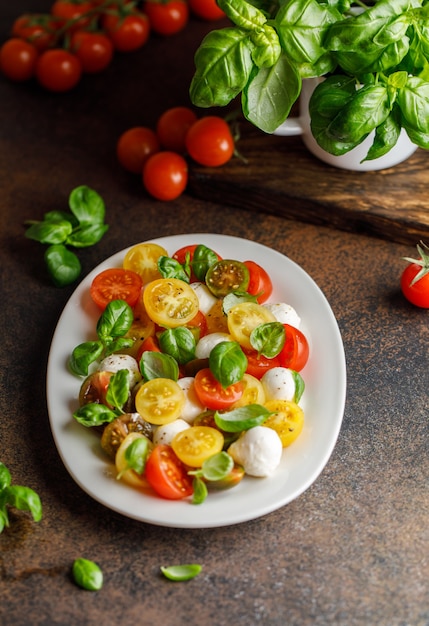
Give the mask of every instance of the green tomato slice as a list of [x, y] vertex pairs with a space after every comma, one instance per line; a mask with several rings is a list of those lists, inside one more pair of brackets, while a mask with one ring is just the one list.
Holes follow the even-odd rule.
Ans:
[[250, 278], [249, 271], [245, 264], [239, 261], [234, 260], [222, 259], [210, 267], [206, 275], [206, 284], [210, 291], [218, 298], [222, 298], [231, 293], [237, 292], [241, 293], [246, 292], [248, 287]]

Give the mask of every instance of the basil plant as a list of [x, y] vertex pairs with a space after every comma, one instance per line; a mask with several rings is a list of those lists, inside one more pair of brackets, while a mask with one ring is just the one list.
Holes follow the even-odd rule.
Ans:
[[366, 159], [374, 159], [386, 154], [397, 142], [401, 129], [405, 129], [412, 142], [422, 148], [429, 149], [429, 0], [383, 0], [366, 4], [342, 0], [217, 0], [231, 22], [231, 26], [209, 32], [195, 53], [195, 71], [190, 87], [191, 100], [198, 107], [224, 106], [240, 95], [244, 117], [264, 132], [271, 133], [285, 121], [300, 94], [303, 78], [325, 77], [316, 88], [310, 101], [311, 130], [318, 144], [330, 154], [341, 155], [357, 146], [374, 130], [375, 138]]

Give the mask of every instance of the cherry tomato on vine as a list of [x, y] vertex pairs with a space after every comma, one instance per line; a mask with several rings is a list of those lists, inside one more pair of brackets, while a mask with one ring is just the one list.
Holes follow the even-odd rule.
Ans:
[[11, 38], [4, 43], [0, 49], [0, 68], [3, 74], [11, 80], [20, 82], [28, 80], [34, 75], [38, 56], [38, 52], [34, 45], [28, 42], [18, 38]]
[[143, 169], [143, 184], [148, 193], [158, 200], [168, 201], [178, 198], [186, 188], [188, 180], [188, 168], [186, 160], [180, 155], [174, 152], [168, 151], [161, 151], [149, 157], [145, 163]]
[[69, 26], [69, 32], [79, 29], [84, 28], [90, 24], [91, 20], [91, 16], [86, 15], [93, 7], [92, 2], [76, 2], [64, 0], [56, 0], [51, 7], [51, 15], [55, 17], [56, 19], [55, 23], [58, 29], [66, 25]]
[[105, 34], [81, 30], [74, 32], [71, 38], [71, 50], [79, 59], [82, 65], [82, 70], [87, 73], [96, 73], [102, 71], [109, 65], [112, 60], [114, 51], [112, 42]]
[[189, 129], [197, 119], [196, 113], [191, 108], [181, 106], [169, 109], [164, 112], [157, 121], [156, 132], [161, 144], [165, 149], [180, 153], [184, 153], [186, 150], [185, 138]]
[[160, 150], [160, 146], [158, 138], [156, 134], [152, 129], [145, 127], [135, 127], [129, 129], [122, 134], [119, 138], [116, 149], [118, 159], [123, 168], [133, 173], [142, 174], [144, 164], [150, 156], [156, 153]]
[[257, 296], [257, 302], [261, 304], [267, 301], [272, 293], [273, 287], [272, 282], [266, 270], [254, 261], [244, 261], [244, 265], [249, 269], [249, 284], [246, 291], [250, 294]]
[[40, 84], [47, 89], [54, 92], [63, 92], [68, 91], [75, 87], [81, 78], [82, 72], [82, 65], [78, 58], [73, 54], [63, 49], [49, 49], [41, 54], [36, 64], [36, 77]]
[[133, 271], [120, 268], [109, 268], [96, 275], [91, 284], [90, 289], [91, 297], [100, 309], [104, 310], [108, 303], [116, 299], [120, 299], [126, 301], [131, 307], [135, 306], [139, 298], [143, 284], [141, 277]]
[[129, 52], [134, 51], [140, 48], [147, 42], [150, 32], [150, 23], [147, 16], [143, 13], [138, 11], [134, 11], [124, 16], [117, 14], [104, 14], [102, 21], [103, 27], [113, 44], [115, 49], [120, 52]]
[[187, 2], [183, 0], [167, 0], [163, 1], [157, 0], [147, 0], [143, 5], [143, 11], [148, 16], [152, 30], [158, 34], [166, 36], [172, 35], [182, 30], [187, 25], [189, 18], [189, 10]]
[[309, 344], [304, 334], [298, 329], [288, 324], [283, 324], [285, 331], [285, 343], [279, 355], [280, 365], [298, 372], [301, 371], [308, 361], [309, 355]]
[[44, 50], [52, 46], [55, 41], [55, 35], [52, 31], [56, 29], [48, 15], [29, 14], [20, 16], [14, 21], [11, 32], [14, 37], [18, 37], [31, 43], [40, 51]]
[[185, 467], [170, 446], [164, 444], [160, 444], [154, 447], [147, 460], [145, 470], [145, 475], [147, 480], [157, 494], [167, 499], [181, 499], [193, 494], [192, 479], [188, 475]]
[[410, 263], [402, 273], [400, 283], [402, 292], [407, 300], [416, 306], [423, 308], [429, 308], [429, 247], [422, 242], [417, 247], [420, 258], [414, 259], [407, 257], [403, 258]]
[[206, 116], [196, 121], [189, 130], [186, 137], [186, 147], [189, 154], [196, 162], [204, 166], [213, 167], [221, 166], [230, 160], [234, 153], [234, 141], [229, 126], [225, 120], [217, 116]]
[[226, 15], [222, 9], [217, 4], [216, 0], [188, 0], [190, 9], [196, 16], [208, 21], [215, 21], [226, 17]]
[[218, 382], [209, 368], [203, 368], [196, 373], [194, 383], [195, 392], [201, 403], [209, 409], [218, 410], [226, 410], [233, 404], [239, 400], [243, 393], [244, 386], [241, 382], [235, 383], [225, 388]]

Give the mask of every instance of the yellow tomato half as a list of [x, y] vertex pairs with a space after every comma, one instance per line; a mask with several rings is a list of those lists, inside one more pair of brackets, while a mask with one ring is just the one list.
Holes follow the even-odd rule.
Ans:
[[144, 284], [161, 277], [157, 264], [158, 260], [161, 256], [168, 256], [168, 252], [160, 245], [153, 243], [140, 243], [130, 249], [126, 254], [123, 261], [123, 268], [132, 270], [141, 276]]
[[224, 443], [224, 437], [220, 431], [209, 426], [193, 426], [176, 434], [171, 443], [173, 449], [179, 459], [186, 465], [193, 467], [200, 467], [205, 460], [222, 450]]
[[232, 336], [241, 346], [250, 350], [252, 347], [250, 341], [250, 336], [253, 330], [258, 326], [265, 323], [275, 322], [277, 320], [270, 311], [261, 305], [253, 302], [243, 302], [231, 308], [228, 313], [227, 320], [229, 332]]
[[140, 475], [134, 470], [128, 467], [128, 464], [125, 455], [127, 449], [136, 439], [143, 438], [147, 439], [150, 450], [153, 448], [152, 442], [143, 434], [135, 432], [130, 432], [121, 443], [115, 455], [115, 465], [121, 480], [134, 487], [140, 488], [149, 486], [144, 474]]
[[193, 319], [199, 310], [199, 301], [197, 295], [190, 285], [181, 280], [173, 278], [162, 278], [151, 282], [144, 288], [143, 297], [144, 306], [149, 317], [157, 324], [164, 327], [172, 328], [185, 325]]
[[301, 407], [292, 401], [280, 400], [272, 400], [266, 402], [264, 406], [273, 414], [264, 422], [263, 426], [271, 428], [275, 430], [281, 439], [283, 447], [286, 447], [295, 441], [302, 431], [304, 423], [304, 413]]
[[166, 378], [155, 378], [146, 382], [139, 388], [135, 397], [135, 401], [136, 411], [140, 414], [143, 419], [152, 424], [161, 425], [172, 422], [180, 416], [185, 404], [186, 398], [185, 394], [177, 382]]
[[255, 377], [245, 372], [241, 381], [244, 385], [243, 394], [239, 400], [232, 405], [231, 409], [242, 407], [251, 404], [258, 404], [263, 405], [265, 402], [265, 393], [261, 382]]

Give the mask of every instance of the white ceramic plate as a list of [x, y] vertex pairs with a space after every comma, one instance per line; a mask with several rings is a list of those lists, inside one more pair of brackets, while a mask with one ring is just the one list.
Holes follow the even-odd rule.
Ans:
[[234, 489], [210, 494], [202, 505], [193, 505], [187, 500], [171, 502], [149, 493], [142, 493], [115, 479], [114, 466], [108, 462], [99, 445], [99, 437], [92, 431], [80, 425], [73, 419], [72, 414], [77, 407], [78, 392], [82, 381], [67, 370], [67, 362], [74, 347], [84, 341], [95, 338], [95, 324], [100, 314], [89, 295], [89, 287], [95, 275], [108, 267], [121, 266], [126, 250], [117, 253], [95, 268], [76, 289], [63, 311], [54, 334], [49, 357], [47, 375], [47, 399], [51, 427], [58, 451], [67, 469], [77, 484], [93, 498], [107, 507], [130, 518], [157, 525], [180, 528], [203, 528], [224, 526], [244, 522], [267, 514], [285, 505], [303, 493], [316, 479], [328, 461], [337, 439], [343, 416], [346, 388], [346, 371], [343, 345], [335, 317], [323, 293], [303, 269], [281, 254], [257, 243], [229, 236], [206, 234], [193, 234], [167, 237], [153, 240], [163, 246], [171, 254], [184, 245], [201, 243], [215, 250], [224, 258], [231, 258], [244, 261], [250, 259], [262, 265], [270, 274], [274, 287], [271, 302], [286, 302], [294, 307], [302, 319], [301, 328], [308, 338], [310, 345], [310, 358], [302, 373], [306, 386], [301, 404], [305, 412], [305, 426], [299, 438], [288, 448], [284, 450], [281, 464], [274, 475], [268, 478], [246, 478]]

